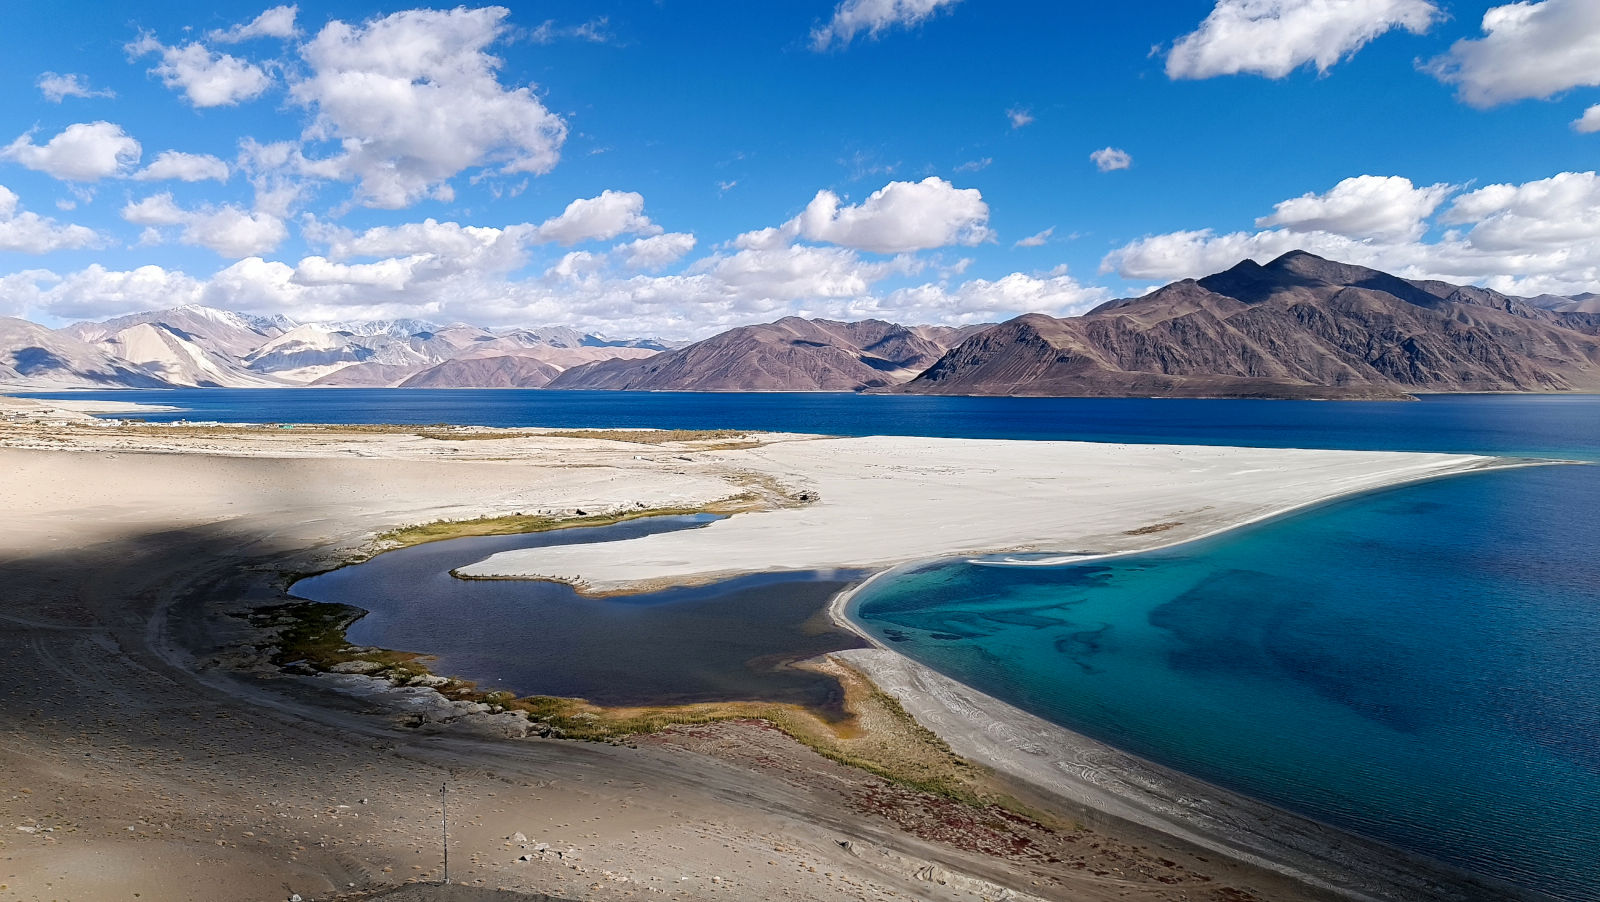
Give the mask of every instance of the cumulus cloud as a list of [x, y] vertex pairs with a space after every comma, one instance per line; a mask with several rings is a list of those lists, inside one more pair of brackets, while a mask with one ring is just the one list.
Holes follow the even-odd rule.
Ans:
[[136, 180], [177, 180], [188, 182], [211, 180], [226, 182], [229, 176], [229, 168], [225, 162], [212, 155], [186, 153], [173, 150], [162, 151], [148, 166], [131, 176]]
[[876, 39], [883, 31], [896, 27], [911, 27], [921, 23], [943, 8], [951, 7], [960, 0], [843, 0], [835, 9], [830, 21], [813, 29], [810, 36], [813, 51], [824, 51], [835, 45], [846, 46], [859, 34], [864, 33]]
[[233, 205], [209, 206], [189, 211], [178, 206], [170, 193], [162, 193], [125, 205], [121, 213], [123, 219], [134, 224], [154, 227], [183, 226], [179, 241], [185, 244], [206, 247], [225, 257], [240, 258], [264, 253], [275, 249], [287, 236], [287, 228], [281, 219], [266, 213], [247, 211]]
[[76, 225], [65, 225], [22, 209], [18, 196], [7, 187], [0, 185], [0, 251], [42, 254], [57, 250], [82, 248], [99, 243], [99, 235], [91, 229]]
[[613, 239], [623, 234], [653, 235], [663, 231], [643, 213], [644, 199], [639, 193], [607, 190], [597, 197], [573, 200], [562, 213], [537, 226], [536, 239], [543, 242], [553, 242], [570, 246], [584, 241]]
[[341, 231], [331, 236], [328, 254], [336, 260], [364, 257], [393, 257], [427, 255], [443, 258], [474, 261], [474, 265], [508, 271], [525, 263], [522, 251], [532, 232], [532, 227], [523, 224], [501, 228], [466, 226], [453, 222], [439, 222], [429, 217], [423, 222], [377, 227], [356, 235]]
[[268, 37], [285, 39], [294, 37], [298, 32], [295, 23], [298, 10], [297, 5], [284, 5], [267, 9], [250, 22], [208, 32], [207, 39], [217, 43], [236, 43], [258, 38]]
[[1322, 231], [1355, 238], [1402, 239], [1419, 237], [1426, 229], [1425, 221], [1455, 189], [1443, 183], [1419, 188], [1406, 178], [1395, 176], [1383, 177], [1364, 175], [1346, 179], [1324, 194], [1309, 193], [1277, 204], [1274, 213], [1255, 221], [1258, 227], [1284, 226], [1299, 231]]
[[1482, 20], [1483, 38], [1457, 40], [1448, 53], [1431, 60], [1425, 68], [1441, 80], [1457, 86], [1459, 99], [1476, 107], [1485, 108], [1521, 99], [1547, 97], [1574, 87], [1600, 85], [1600, 5], [1588, 0], [1542, 0], [1538, 2], [1520, 2], [1489, 8]]
[[661, 269], [681, 259], [693, 250], [697, 242], [693, 233], [666, 233], [636, 240], [616, 246], [613, 251], [628, 269], [640, 271], [653, 271]]
[[1588, 134], [1600, 132], [1600, 105], [1595, 105], [1587, 108], [1582, 116], [1571, 124], [1577, 132]]
[[1102, 173], [1131, 168], [1133, 161], [1131, 155], [1120, 149], [1108, 147], [1092, 152], [1088, 157]]
[[857, 205], [843, 206], [840, 197], [831, 191], [822, 189], [788, 228], [805, 239], [881, 253], [899, 253], [955, 245], [976, 245], [993, 237], [988, 225], [989, 210], [978, 189], [959, 189], [939, 177], [930, 177], [920, 182], [890, 182]]
[[107, 89], [99, 90], [91, 88], [84, 76], [73, 74], [59, 74], [52, 72], [46, 72], [41, 75], [35, 84], [46, 99], [59, 104], [66, 97], [96, 98], [97, 97], [112, 98], [116, 96], [114, 91]]
[[161, 77], [166, 87], [181, 91], [192, 105], [198, 108], [234, 105], [260, 96], [273, 84], [272, 78], [262, 67], [231, 55], [213, 51], [196, 41], [182, 46], [165, 46], [151, 34], [145, 33], [137, 40], [125, 46], [130, 58], [139, 58], [153, 53], [159, 56], [160, 62], [149, 71]]
[[1110, 298], [1110, 293], [1102, 287], [1081, 285], [1062, 268], [1043, 276], [1013, 273], [995, 280], [975, 279], [953, 285], [929, 284], [893, 291], [877, 304], [875, 314], [856, 308], [851, 314], [887, 316], [901, 322], [964, 324], [1003, 320], [1028, 312], [1040, 312], [1055, 316], [1079, 315]]
[[1425, 32], [1443, 15], [1431, 0], [1220, 0], [1196, 31], [1177, 39], [1166, 57], [1166, 73], [1172, 79], [1200, 79], [1246, 73], [1281, 79], [1303, 65], [1311, 64], [1323, 73], [1386, 32], [1400, 27], [1417, 35]]
[[0, 151], [0, 158], [14, 161], [30, 169], [44, 172], [57, 179], [70, 181], [91, 182], [120, 174], [138, 161], [142, 146], [118, 125], [104, 121], [72, 124], [43, 145], [34, 144], [32, 131], [21, 136]]
[[149, 265], [126, 271], [109, 270], [100, 264], [92, 264], [84, 269], [64, 276], [47, 270], [33, 270], [4, 277], [4, 291], [25, 308], [65, 319], [100, 318], [138, 311], [199, 302], [202, 283], [184, 274]]
[[[1407, 184], [1349, 181], [1369, 188], [1368, 197], [1389, 199], [1362, 207], [1329, 198], [1350, 198], [1362, 193], [1338, 190], [1287, 201], [1258, 223], [1280, 227], [1220, 234], [1208, 228], [1150, 236], [1128, 244], [1106, 256], [1101, 268], [1129, 278], [1161, 280], [1201, 276], [1224, 269], [1247, 257], [1262, 262], [1293, 249], [1303, 249], [1334, 259], [1370, 266], [1410, 278], [1436, 278], [1457, 283], [1477, 283], [1511, 294], [1569, 294], [1600, 289], [1600, 178], [1593, 172], [1568, 172], [1520, 184], [1497, 184], [1460, 194], [1440, 213], [1441, 186], [1406, 190]], [[1406, 218], [1427, 209], [1434, 224], [1445, 228], [1436, 239], [1426, 240], [1427, 224], [1409, 225]]]
[[358, 200], [371, 207], [398, 209], [428, 196], [447, 200], [454, 196], [447, 180], [470, 167], [487, 167], [502, 174], [547, 172], [556, 165], [568, 129], [562, 119], [545, 108], [529, 86], [506, 88], [496, 78], [500, 62], [486, 48], [505, 36], [506, 8], [492, 7], [483, 9], [411, 10], [353, 25], [333, 20], [301, 49], [310, 74], [291, 83], [290, 98], [315, 113], [307, 135], [312, 140], [337, 142], [340, 151], [321, 161], [305, 161], [319, 176], [356, 180]]
[[1039, 247], [1044, 245], [1049, 242], [1053, 234], [1055, 226], [1052, 226], [1042, 231], [1030, 236], [1021, 239], [1014, 243], [1014, 247]]
[[1497, 253], [1595, 253], [1600, 249], [1593, 246], [1600, 237], [1600, 178], [1592, 172], [1565, 172], [1549, 178], [1516, 185], [1502, 184], [1490, 185], [1459, 196], [1441, 218], [1444, 223], [1454, 225], [1473, 224], [1467, 239], [1476, 249]]
[[162, 193], [147, 197], [137, 202], [131, 201], [124, 206], [121, 215], [124, 220], [137, 225], [156, 226], [168, 226], [183, 223], [187, 213], [178, 207], [170, 193]]
[[1035, 118], [1029, 109], [1018, 107], [1008, 108], [1006, 112], [1007, 118], [1013, 130], [1021, 128], [1034, 122]]

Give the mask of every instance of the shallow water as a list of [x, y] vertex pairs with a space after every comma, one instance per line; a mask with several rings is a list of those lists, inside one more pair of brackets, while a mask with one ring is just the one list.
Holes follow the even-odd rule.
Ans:
[[715, 517], [654, 517], [613, 525], [516, 536], [464, 538], [405, 548], [295, 583], [292, 594], [309, 600], [347, 604], [369, 611], [347, 632], [351, 643], [436, 655], [433, 670], [526, 695], [537, 694], [584, 698], [602, 705], [676, 704], [738, 700], [787, 701], [834, 713], [841, 707], [836, 681], [785, 665], [830, 651], [862, 646], [860, 638], [831, 624], [824, 615], [828, 600], [863, 574], [851, 572], [785, 574], [734, 579], [712, 585], [613, 598], [585, 598], [566, 585], [551, 582], [456, 580], [448, 571], [499, 551], [580, 542], [604, 542], [702, 525]]
[[1165, 551], [1053, 568], [980, 566], [958, 561], [925, 566], [866, 587], [853, 604], [853, 616], [879, 638], [944, 673], [1057, 723], [1194, 775], [1327, 822], [1456, 864], [1571, 899], [1600, 900], [1600, 545], [1600, 467], [1553, 467], [1484, 473], [1384, 491]]

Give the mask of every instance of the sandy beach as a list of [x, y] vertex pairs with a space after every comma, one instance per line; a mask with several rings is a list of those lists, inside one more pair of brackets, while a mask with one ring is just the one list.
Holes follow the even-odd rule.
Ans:
[[1216, 824], [1203, 787], [1140, 771], [1139, 763], [989, 701], [880, 649], [842, 653], [958, 753], [997, 771], [1027, 803], [1076, 824], [1061, 830], [971, 811], [834, 762], [757, 723], [711, 723], [615, 745], [505, 736], [495, 720], [460, 707], [422, 731], [403, 725], [431, 689], [387, 690], [364, 678], [293, 675], [267, 665], [242, 614], [282, 602], [291, 577], [369, 555], [385, 530], [432, 521], [537, 513], [558, 516], [729, 503], [758, 509], [692, 532], [492, 558], [473, 573], [572, 579], [593, 593], [766, 570], [888, 565], [927, 557], [995, 551], [1120, 552], [1183, 540], [1354, 491], [1498, 465], [1473, 456], [779, 436], [653, 444], [547, 434], [317, 428], [285, 430], [96, 425], [79, 413], [8, 400], [1, 434], [0, 655], [12, 671], [0, 701], [0, 899], [322, 899], [439, 877], [439, 789], [448, 783], [452, 824], [451, 876], [458, 883], [573, 899], [1048, 899], [1251, 900], [1495, 898], [1493, 889], [1356, 842], [1329, 853], [1328, 835], [1262, 806], [1229, 809], [1229, 823]]

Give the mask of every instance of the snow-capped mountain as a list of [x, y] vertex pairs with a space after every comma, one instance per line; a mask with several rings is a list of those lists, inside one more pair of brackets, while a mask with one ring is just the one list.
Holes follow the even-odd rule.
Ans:
[[281, 387], [297, 385], [391, 387], [407, 384], [433, 387], [524, 386], [540, 382], [571, 366], [607, 359], [648, 357], [669, 345], [653, 339], [614, 340], [564, 327], [492, 329], [459, 323], [445, 325], [417, 319], [301, 323], [282, 315], [252, 316], [200, 305], [187, 305], [50, 329], [20, 320], [0, 320], [0, 386], [51, 388], [74, 387]]

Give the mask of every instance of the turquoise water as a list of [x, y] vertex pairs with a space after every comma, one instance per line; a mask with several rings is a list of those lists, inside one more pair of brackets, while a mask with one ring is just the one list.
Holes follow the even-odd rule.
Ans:
[[1161, 763], [1332, 824], [1569, 900], [1600, 898], [1600, 467], [1552, 467], [1472, 475], [1380, 492], [1170, 550], [1055, 568], [992, 567], [957, 561], [925, 566], [867, 587], [854, 602], [854, 617], [880, 639], [945, 673], [1055, 722]]

